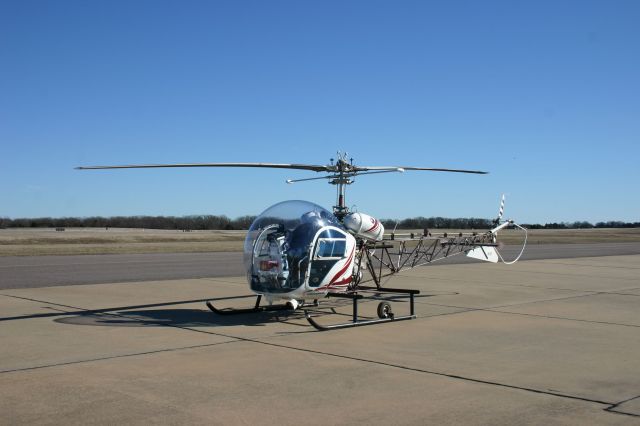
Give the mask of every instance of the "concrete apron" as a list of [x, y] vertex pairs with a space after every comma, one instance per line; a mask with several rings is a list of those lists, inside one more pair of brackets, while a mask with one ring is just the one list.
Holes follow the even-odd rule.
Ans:
[[[247, 307], [253, 304], [246, 286], [242, 277], [67, 286], [1, 291], [0, 304], [0, 424], [159, 423], [232, 424], [262, 421], [290, 424], [350, 424], [355, 423], [432, 424], [537, 424], [549, 422], [564, 424], [640, 424], [640, 256], [611, 256], [607, 257], [526, 261], [512, 266], [475, 264], [415, 269], [390, 282], [391, 286], [421, 289], [416, 305], [418, 320], [328, 332], [314, 332], [299, 312], [218, 317], [205, 307], [203, 300], [210, 299], [219, 307]], [[316, 313], [319, 323], [328, 324], [347, 321], [350, 306], [335, 300], [336, 315], [323, 306]], [[362, 303], [362, 315], [374, 317], [377, 302]], [[408, 310], [407, 303], [397, 299], [391, 303], [398, 315]]]

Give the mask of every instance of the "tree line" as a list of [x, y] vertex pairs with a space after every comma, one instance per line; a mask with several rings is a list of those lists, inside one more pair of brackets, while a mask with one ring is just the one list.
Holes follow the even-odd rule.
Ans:
[[640, 228], [640, 222], [632, 222], [614, 221], [598, 222], [594, 224], [584, 221], [578, 221], [574, 222], [548, 223], [543, 225], [537, 224], [522, 225], [529, 229], [581, 229], [604, 228]]
[[[401, 220], [381, 220], [386, 229], [391, 230], [395, 228], [400, 229], [488, 229], [494, 227], [494, 221], [489, 219], [475, 218], [470, 218], [417, 217]], [[598, 222], [594, 224], [586, 221], [577, 221], [573, 222], [557, 222], [541, 224], [522, 224], [525, 228], [532, 229], [581, 229], [604, 228], [636, 228], [640, 227], [640, 222], [632, 222], [614, 221]]]
[[[207, 215], [177, 216], [126, 216], [104, 217], [71, 217], [53, 218], [49, 217], [35, 218], [0, 218], [0, 228], [65, 228], [70, 227], [135, 228], [179, 230], [245, 230], [249, 228], [256, 216], [244, 216], [232, 219], [225, 216]], [[487, 229], [493, 227], [493, 221], [488, 219], [472, 218], [415, 217], [401, 220], [386, 219], [380, 220], [387, 230], [400, 229]], [[592, 223], [584, 221], [568, 222], [538, 224], [523, 224], [530, 229], [580, 229], [603, 228], [640, 228], [640, 222], [633, 222], [611, 221]]]
[[49, 217], [35, 218], [18, 218], [14, 219], [0, 218], [0, 228], [40, 228], [44, 227], [51, 228], [83, 227], [100, 228], [135, 228], [181, 230], [241, 230], [248, 229], [256, 216], [247, 216], [231, 219], [226, 216], [206, 215], [193, 215], [180, 217], [168, 216], [125, 216], [103, 217], [71, 217], [53, 218]]

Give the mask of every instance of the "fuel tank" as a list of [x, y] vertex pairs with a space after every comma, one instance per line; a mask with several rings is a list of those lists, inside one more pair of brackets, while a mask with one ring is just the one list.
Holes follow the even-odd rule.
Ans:
[[365, 239], [379, 241], [383, 239], [384, 230], [384, 226], [375, 218], [366, 214], [358, 212], [353, 212], [345, 216], [343, 223], [346, 228], [358, 236]]

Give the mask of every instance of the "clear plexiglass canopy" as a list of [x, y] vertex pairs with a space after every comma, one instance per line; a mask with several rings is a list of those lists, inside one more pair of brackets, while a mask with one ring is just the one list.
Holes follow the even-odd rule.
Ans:
[[319, 205], [307, 201], [293, 200], [276, 204], [267, 209], [255, 219], [248, 232], [244, 246], [244, 261], [248, 280], [252, 289], [257, 292], [274, 293], [287, 293], [300, 287], [304, 282], [306, 271], [309, 266], [313, 240], [320, 229], [327, 226], [343, 227], [333, 214]]

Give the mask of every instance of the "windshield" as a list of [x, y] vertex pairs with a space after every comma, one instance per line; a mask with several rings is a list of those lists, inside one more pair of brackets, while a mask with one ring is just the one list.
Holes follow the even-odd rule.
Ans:
[[[304, 284], [310, 260], [310, 256], [314, 237], [325, 226], [343, 227], [334, 215], [322, 207], [310, 202], [296, 200], [282, 202], [270, 207], [257, 217], [251, 226], [246, 238], [244, 248], [244, 259], [247, 277], [252, 289], [257, 292], [282, 293], [290, 292]], [[331, 254], [338, 253], [341, 247], [333, 245], [331, 249]]]

